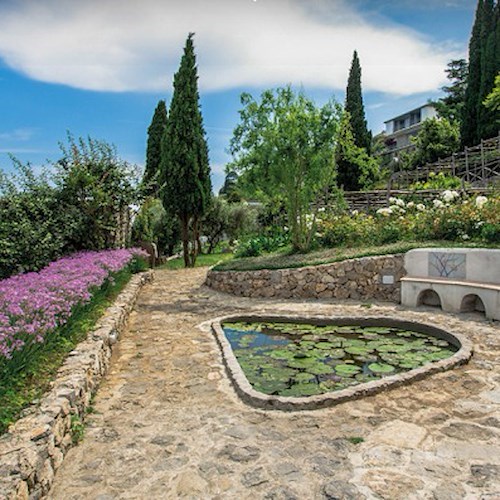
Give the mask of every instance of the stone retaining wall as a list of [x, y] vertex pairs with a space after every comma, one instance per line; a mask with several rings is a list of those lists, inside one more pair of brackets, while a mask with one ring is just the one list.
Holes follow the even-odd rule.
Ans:
[[73, 444], [73, 436], [76, 424], [82, 422], [93, 395], [101, 379], [108, 369], [113, 346], [124, 327], [142, 286], [153, 278], [153, 273], [149, 271], [134, 276], [85, 340], [73, 350], [59, 371], [50, 391], [41, 400], [37, 406], [25, 410], [23, 417], [12, 425], [6, 434], [0, 437], [0, 499], [40, 499], [47, 495], [51, 487], [55, 472], [61, 464], [67, 451]]
[[248, 271], [209, 271], [205, 284], [215, 290], [241, 296], [251, 297], [300, 298], [372, 300], [390, 301], [399, 303], [401, 286], [400, 279], [405, 275], [404, 266], [404, 254], [357, 258], [329, 264], [292, 269]]

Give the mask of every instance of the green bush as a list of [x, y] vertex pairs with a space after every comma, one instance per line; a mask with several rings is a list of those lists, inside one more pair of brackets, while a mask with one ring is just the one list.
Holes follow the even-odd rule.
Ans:
[[257, 236], [245, 239], [238, 243], [235, 252], [235, 257], [255, 257], [268, 252], [272, 252], [284, 247], [289, 243], [289, 237], [282, 235], [278, 235], [274, 237], [268, 236]]

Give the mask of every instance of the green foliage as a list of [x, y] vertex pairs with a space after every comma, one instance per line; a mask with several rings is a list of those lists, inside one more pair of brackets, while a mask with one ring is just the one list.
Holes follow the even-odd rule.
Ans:
[[203, 218], [203, 233], [207, 238], [207, 242], [208, 246], [207, 251], [209, 254], [213, 252], [218, 243], [222, 240], [223, 236], [228, 232], [230, 209], [226, 201], [220, 197], [214, 197], [211, 205], [208, 211]]
[[285, 233], [273, 236], [267, 236], [263, 235], [251, 237], [238, 242], [235, 252], [235, 257], [253, 257], [261, 255], [265, 253], [273, 252], [281, 248], [286, 247], [289, 243], [289, 239]]
[[160, 100], [157, 105], [150, 125], [148, 129], [148, 136], [146, 154], [146, 163], [142, 183], [143, 190], [146, 195], [153, 195], [157, 196], [159, 191], [159, 182], [161, 155], [161, 144], [163, 135], [164, 135], [167, 123], [167, 112], [166, 105], [164, 100]]
[[368, 155], [365, 148], [358, 147], [355, 143], [351, 122], [350, 112], [344, 111], [340, 124], [340, 128], [335, 148], [335, 160], [337, 168], [337, 181], [338, 185], [347, 191], [358, 191], [363, 188], [369, 187], [378, 178], [379, 172], [379, 166], [376, 160], [372, 157]]
[[241, 195], [239, 192], [237, 180], [238, 180], [238, 176], [236, 172], [232, 171], [228, 171], [226, 175], [225, 180], [223, 185], [219, 191], [219, 196], [223, 196], [229, 202], [241, 202]]
[[450, 80], [451, 85], [442, 87], [442, 90], [445, 92], [446, 96], [432, 103], [435, 107], [440, 117], [446, 119], [450, 122], [460, 122], [462, 118], [465, 101], [465, 94], [467, 86], [468, 64], [463, 58], [458, 60], [453, 60], [448, 63], [448, 68], [446, 71], [448, 80]]
[[459, 149], [459, 128], [457, 123], [451, 123], [444, 118], [440, 119], [432, 118], [424, 120], [418, 135], [412, 139], [415, 149], [404, 155], [402, 154], [400, 160], [403, 169], [414, 169], [436, 161], [437, 160], [451, 155]]
[[17, 173], [10, 177], [0, 174], [0, 279], [5, 278], [13, 274], [40, 269], [49, 262], [61, 256], [71, 249], [69, 241], [76, 228], [76, 224], [64, 206], [59, 190], [51, 184], [50, 179], [47, 175], [36, 176], [29, 165], [25, 166], [14, 160]]
[[474, 24], [469, 44], [469, 71], [462, 119], [461, 134], [461, 141], [463, 146], [472, 146], [479, 143], [481, 139], [485, 139], [495, 136], [498, 132], [498, 115], [495, 110], [481, 105], [493, 88], [495, 79], [500, 69], [500, 3], [493, 0], [478, 0]]
[[454, 190], [462, 188], [462, 181], [460, 178], [440, 172], [436, 174], [435, 172], [430, 172], [428, 181], [418, 181], [410, 185], [408, 189], [415, 190]]
[[257, 222], [258, 210], [252, 207], [245, 202], [228, 204], [228, 218], [227, 235], [230, 242], [252, 234], [255, 234], [259, 229]]
[[174, 214], [180, 219], [185, 266], [194, 266], [197, 254], [201, 219], [208, 209], [211, 199], [211, 185], [208, 152], [199, 101], [197, 82], [198, 79], [192, 32], [187, 38], [179, 69], [174, 76], [173, 93], [166, 130], [162, 143], [161, 178], [162, 187], [161, 198], [164, 206], [168, 213]]
[[352, 62], [350, 70], [346, 92], [345, 110], [350, 114], [350, 118], [355, 145], [366, 150], [366, 153], [370, 154], [371, 142], [371, 132], [368, 131], [364, 108], [361, 84], [361, 68], [358, 56], [357, 51], [354, 51]]
[[85, 427], [79, 415], [73, 414], [71, 417], [70, 431], [73, 445], [77, 445], [83, 439], [85, 432]]
[[495, 79], [495, 86], [491, 92], [486, 98], [483, 103], [486, 107], [497, 113], [496, 120], [497, 124], [499, 123], [500, 119], [498, 115], [500, 111], [500, 72]]
[[240, 112], [240, 124], [235, 128], [230, 148], [234, 161], [229, 167], [242, 174], [239, 181], [248, 194], [270, 198], [281, 196], [285, 203], [292, 244], [297, 251], [309, 249], [314, 231], [314, 215], [311, 221], [306, 220], [310, 204], [325, 194], [334, 181], [335, 171], [332, 153], [340, 114], [338, 105], [331, 102], [319, 108], [303, 94], [295, 94], [290, 87], [264, 91], [259, 103], [248, 94], [242, 94], [241, 99], [243, 108]]
[[163, 207], [161, 200], [149, 196], [143, 203], [134, 221], [132, 228], [132, 241], [139, 243], [142, 242], [152, 242], [156, 244], [160, 254], [164, 254], [171, 255], [174, 247], [178, 244], [180, 237], [179, 220], [175, 217], [169, 216]]
[[68, 145], [60, 145], [63, 156], [55, 165], [57, 172], [57, 181], [60, 191], [60, 197], [68, 216], [73, 220], [73, 231], [67, 244], [76, 249], [103, 249], [117, 246], [116, 235], [120, 229], [120, 214], [128, 212], [129, 206], [137, 200], [137, 176], [129, 164], [118, 158], [115, 147], [103, 141], [90, 138], [76, 140], [68, 134]]
[[[214, 253], [212, 254], [200, 254], [196, 260], [195, 267], [199, 267], [214, 266], [233, 259], [233, 253]], [[182, 258], [177, 258], [169, 261], [158, 269], [163, 269], [176, 270], [184, 268], [184, 263]]]
[[22, 272], [38, 270], [59, 257], [77, 250], [110, 248], [117, 245], [117, 235], [121, 223], [119, 215], [128, 213], [129, 205], [136, 201], [135, 175], [129, 165], [118, 158], [114, 147], [104, 142], [91, 139], [75, 141], [69, 134], [67, 146], [61, 145], [62, 159], [54, 165], [56, 173], [35, 175], [29, 164], [24, 165], [13, 157], [15, 173], [9, 176], [0, 173], [0, 279]]

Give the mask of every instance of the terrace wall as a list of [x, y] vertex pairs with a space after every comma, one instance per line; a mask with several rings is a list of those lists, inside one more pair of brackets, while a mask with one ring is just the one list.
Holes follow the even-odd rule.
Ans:
[[39, 404], [25, 410], [23, 418], [14, 423], [4, 435], [0, 437], [0, 500], [37, 499], [45, 497], [50, 490], [56, 470], [60, 467], [66, 453], [73, 445], [73, 430], [75, 423], [83, 421], [87, 409], [102, 377], [108, 370], [112, 349], [124, 327], [142, 286], [153, 278], [153, 273], [149, 271], [134, 276], [85, 340], [71, 353], [59, 371], [52, 388], [41, 400]]
[[248, 271], [209, 271], [205, 284], [213, 289], [234, 295], [258, 298], [298, 298], [373, 300], [400, 302], [401, 286], [400, 279], [405, 275], [404, 266], [404, 254], [357, 258], [329, 264], [292, 269]]

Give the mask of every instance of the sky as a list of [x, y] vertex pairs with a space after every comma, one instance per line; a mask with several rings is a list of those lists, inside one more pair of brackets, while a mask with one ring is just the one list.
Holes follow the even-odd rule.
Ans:
[[224, 180], [224, 167], [231, 158], [227, 151], [233, 129], [237, 124], [241, 92], [248, 92], [257, 97], [265, 89], [291, 84], [322, 104], [332, 97], [342, 104], [353, 52], [357, 49], [361, 63], [364, 103], [369, 127], [375, 135], [383, 129], [384, 121], [441, 96], [440, 87], [447, 83], [444, 71], [450, 59], [465, 57], [477, 0], [84, 0], [0, 0], [0, 169], [10, 172], [13, 168], [9, 153], [37, 168], [59, 158], [59, 142], [65, 142], [67, 133], [104, 140], [115, 145], [121, 158], [133, 164], [144, 166], [147, 131], [158, 99], [171, 100], [173, 76], [178, 67], [187, 34], [194, 31], [198, 66], [201, 107], [209, 146], [214, 190], [218, 191]]

